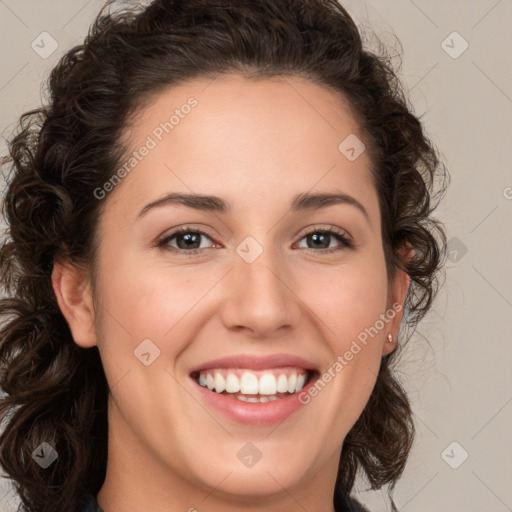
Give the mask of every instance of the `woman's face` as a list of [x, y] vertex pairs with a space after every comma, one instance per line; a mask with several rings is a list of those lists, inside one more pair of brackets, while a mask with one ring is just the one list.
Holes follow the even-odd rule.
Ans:
[[[388, 284], [383, 251], [378, 197], [370, 173], [370, 161], [360, 142], [363, 136], [340, 96], [311, 82], [292, 77], [257, 82], [230, 75], [210, 81], [194, 81], [155, 95], [133, 123], [126, 137], [134, 153], [117, 180], [96, 193], [105, 208], [99, 220], [95, 313], [95, 334], [87, 336], [79, 321], [70, 320], [76, 343], [86, 346], [98, 345], [111, 393], [109, 408], [109, 471], [118, 467], [119, 479], [157, 488], [179, 482], [182, 490], [202, 488], [201, 499], [213, 490], [216, 496], [262, 496], [286, 492], [305, 499], [316, 484], [332, 489], [345, 436], [363, 411], [377, 378], [381, 358], [396, 346], [385, 342], [389, 332], [396, 338], [401, 316], [395, 303], [403, 301], [407, 281], [402, 274]], [[339, 199], [322, 199], [318, 194], [346, 196]], [[190, 196], [186, 200], [172, 199], [176, 194]]]

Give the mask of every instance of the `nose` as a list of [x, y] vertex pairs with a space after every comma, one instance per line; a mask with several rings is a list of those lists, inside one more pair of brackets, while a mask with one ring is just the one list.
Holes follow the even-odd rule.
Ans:
[[221, 318], [224, 325], [230, 330], [247, 331], [253, 338], [267, 338], [278, 336], [296, 327], [300, 318], [301, 308], [301, 302], [297, 294], [291, 271], [282, 260], [278, 261], [274, 251], [266, 248], [256, 260], [250, 263], [246, 261], [235, 252], [234, 257], [234, 267], [225, 278], [223, 286], [223, 298], [221, 310]]

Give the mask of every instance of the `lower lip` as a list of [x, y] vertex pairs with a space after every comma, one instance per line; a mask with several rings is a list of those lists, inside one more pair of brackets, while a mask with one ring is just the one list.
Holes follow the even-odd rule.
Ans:
[[204, 401], [212, 408], [219, 411], [230, 419], [240, 423], [254, 425], [270, 425], [282, 422], [291, 415], [301, 409], [305, 405], [298, 400], [298, 395], [308, 391], [314, 384], [318, 377], [316, 375], [312, 375], [308, 382], [300, 391], [281, 399], [268, 402], [257, 403], [245, 402], [224, 394], [220, 394], [212, 391], [202, 386], [193, 379], [191, 379]]

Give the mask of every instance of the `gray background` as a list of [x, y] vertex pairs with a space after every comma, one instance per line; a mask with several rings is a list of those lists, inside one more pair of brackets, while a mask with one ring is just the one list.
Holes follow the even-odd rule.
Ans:
[[[511, 139], [512, 115], [512, 0], [370, 0], [364, 1], [342, 1], [361, 28], [370, 27], [386, 43], [396, 46], [393, 32], [403, 44], [402, 76], [417, 114], [421, 116], [429, 135], [441, 151], [453, 181], [438, 216], [446, 225], [451, 246], [445, 283], [432, 313], [421, 323], [404, 358], [402, 379], [413, 401], [418, 436], [406, 470], [394, 493], [399, 511], [512, 511], [512, 451], [510, 441], [512, 406], [511, 336], [512, 332], [512, 279], [510, 270], [512, 203]], [[41, 82], [66, 50], [81, 41], [103, 1], [97, 0], [0, 0], [0, 132], [7, 138], [18, 116], [41, 102]], [[387, 510], [382, 492], [364, 492], [365, 482], [359, 481], [357, 496], [374, 512]], [[0, 490], [3, 511], [14, 510], [15, 498], [6, 480]], [[30, 47], [34, 39], [42, 52], [51, 49], [50, 40], [40, 33], [49, 32], [59, 47], [45, 59]], [[0, 151], [4, 153], [6, 144], [2, 137]]]

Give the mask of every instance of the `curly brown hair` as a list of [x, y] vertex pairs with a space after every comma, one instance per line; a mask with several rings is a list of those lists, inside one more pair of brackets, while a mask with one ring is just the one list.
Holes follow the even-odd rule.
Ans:
[[[8, 227], [0, 251], [0, 281], [6, 293], [0, 304], [0, 385], [5, 395], [0, 402], [0, 417], [4, 427], [0, 439], [0, 465], [14, 482], [24, 511], [37, 512], [74, 510], [83, 491], [96, 495], [105, 478], [107, 453], [107, 401], [109, 390], [97, 348], [83, 349], [76, 344], [58, 306], [51, 279], [55, 256], [64, 255], [76, 264], [94, 264], [96, 251], [95, 236], [99, 215], [109, 200], [97, 201], [92, 194], [114, 174], [126, 149], [120, 141], [132, 115], [141, 110], [151, 94], [195, 78], [212, 78], [231, 72], [253, 79], [295, 75], [309, 79], [344, 96], [350, 102], [371, 157], [373, 177], [379, 200], [383, 246], [389, 278], [400, 268], [410, 276], [403, 327], [413, 329], [430, 308], [439, 287], [447, 244], [442, 224], [431, 215], [445, 191], [450, 178], [433, 143], [427, 137], [406, 96], [397, 75], [398, 68], [383, 46], [377, 54], [364, 48], [360, 32], [346, 10], [334, 0], [153, 0], [150, 4], [114, 9], [112, 0], [100, 12], [83, 43], [69, 50], [52, 70], [48, 80], [49, 99], [45, 106], [22, 114], [16, 132], [8, 142], [9, 154], [1, 160], [7, 182], [3, 212]], [[414, 424], [410, 403], [393, 370], [406, 340], [401, 328], [399, 348], [383, 358], [376, 384], [362, 415], [344, 439], [336, 487], [350, 494], [359, 469], [363, 471], [373, 490], [390, 483], [390, 494], [403, 472], [414, 437]], [[44, 440], [58, 452], [58, 462], [44, 471], [30, 460], [32, 451]], [[405, 261], [398, 250], [406, 243], [415, 251], [412, 258]]]

